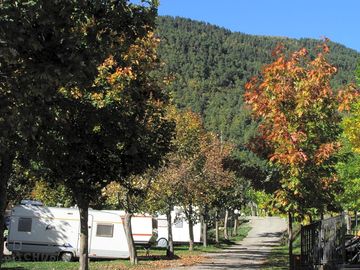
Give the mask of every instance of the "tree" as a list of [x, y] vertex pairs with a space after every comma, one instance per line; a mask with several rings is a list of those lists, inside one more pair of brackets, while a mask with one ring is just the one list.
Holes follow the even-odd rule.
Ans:
[[209, 218], [209, 210], [216, 206], [222, 198], [225, 203], [221, 205], [224, 207], [229, 206], [234, 200], [230, 199], [235, 197], [241, 199], [241, 195], [236, 192], [236, 185], [235, 174], [229, 170], [225, 168], [224, 164], [225, 160], [229, 158], [232, 152], [233, 148], [231, 144], [223, 142], [213, 134], [207, 133], [207, 138], [203, 142], [201, 151], [205, 159], [205, 161], [201, 171], [199, 181], [194, 182], [193, 191], [195, 204], [198, 208], [202, 219], [203, 229], [202, 238], [204, 246], [207, 246], [207, 229]]
[[[126, 1], [62, 1], [52, 2], [39, 0], [30, 2], [16, 1], [2, 1], [1, 18], [2, 33], [1, 44], [6, 50], [6, 69], [13, 77], [12, 81], [4, 83], [17, 93], [28, 89], [27, 99], [34, 105], [30, 115], [35, 115], [36, 123], [33, 127], [39, 149], [35, 158], [43, 166], [45, 179], [62, 183], [71, 190], [80, 211], [81, 223], [80, 269], [88, 269], [87, 250], [87, 210], [90, 202], [111, 179], [115, 179], [142, 171], [150, 165], [157, 163], [167, 148], [170, 135], [163, 130], [171, 131], [171, 125], [162, 120], [163, 112], [163, 104], [167, 102], [166, 97], [150, 75], [150, 71], [157, 65], [156, 52], [157, 41], [151, 33], [154, 28], [156, 12], [156, 1], [141, 5], [130, 4]], [[8, 168], [14, 156], [2, 158], [1, 162]], [[2, 174], [7, 177], [9, 169]], [[17, 135], [12, 129], [6, 129]]]
[[209, 209], [221, 193], [222, 190], [231, 186], [234, 178], [233, 174], [226, 170], [223, 165], [224, 160], [229, 156], [232, 150], [232, 146], [227, 143], [222, 143], [214, 134], [206, 132], [202, 126], [202, 122], [199, 116], [191, 112], [187, 111], [181, 112], [174, 109], [173, 114], [176, 124], [176, 133], [173, 143], [173, 150], [169, 155], [162, 171], [161, 170], [160, 179], [164, 179], [168, 184], [162, 183], [160, 193], [161, 201], [165, 203], [168, 220], [171, 220], [170, 214], [173, 207], [177, 204], [181, 206], [188, 221], [189, 225], [189, 249], [193, 250], [193, 224], [201, 217], [203, 224], [203, 239], [204, 245], [206, 245], [207, 235], [207, 225]]
[[36, 182], [36, 178], [32, 175], [31, 176], [30, 170], [26, 167], [23, 166], [26, 164], [21, 164], [18, 159], [15, 159], [13, 163], [12, 173], [8, 181], [7, 190], [7, 202], [8, 206], [15, 205], [21, 202], [25, 198], [30, 198], [32, 189], [33, 189]]
[[360, 134], [359, 130], [360, 126], [360, 101], [357, 101], [357, 102], [353, 104], [350, 114], [346, 115], [343, 120], [344, 132], [345, 137], [349, 140], [350, 144], [350, 145], [355, 153], [360, 153]]
[[354, 211], [358, 211], [360, 208], [360, 199], [358, 195], [360, 191], [359, 189], [360, 187], [360, 157], [359, 153], [353, 152], [349, 144], [345, 145], [342, 149], [341, 158], [337, 165], [337, 169], [340, 181], [342, 182], [343, 192], [339, 193], [337, 197], [344, 209], [346, 209]]
[[177, 191], [175, 187], [175, 182], [171, 181], [172, 179], [168, 177], [174, 175], [175, 172], [173, 172], [171, 166], [169, 168], [168, 164], [171, 164], [172, 159], [171, 155], [174, 153], [170, 152], [168, 155], [166, 163], [162, 167], [158, 169], [154, 177], [155, 179], [151, 186], [147, 195], [144, 207], [151, 213], [157, 215], [161, 214], [165, 214], [167, 219], [168, 240], [167, 251], [167, 256], [171, 257], [174, 256], [174, 245], [172, 231], [173, 218], [171, 214], [175, 206], [179, 204], [179, 199], [177, 196]]
[[142, 175], [133, 175], [129, 176], [121, 181], [116, 182], [112, 182], [103, 189], [103, 195], [106, 199], [106, 205], [110, 205], [110, 207], [117, 209], [121, 209], [125, 210], [125, 215], [122, 219], [124, 224], [124, 228], [127, 239], [128, 246], [129, 252], [129, 257], [131, 264], [138, 264], [138, 259], [132, 232], [131, 221], [133, 214], [141, 212], [147, 212], [144, 207], [145, 201], [147, 197], [148, 191], [152, 185], [153, 176], [152, 170], [150, 170]]
[[[165, 96], [161, 94], [161, 90], [148, 75], [147, 71], [151, 71], [150, 66], [146, 61], [154, 61], [153, 56], [148, 54], [151, 48], [144, 47], [154, 44], [154, 36], [150, 35], [135, 41], [122, 61], [127, 60], [135, 63], [135, 56], [143, 67], [136, 66], [127, 70], [119, 66], [113, 57], [107, 58], [99, 68], [99, 75], [95, 80], [94, 87], [99, 87], [100, 93], [93, 92], [88, 95], [88, 104], [86, 100], [86, 91], [75, 94], [75, 102], [79, 94], [85, 98], [84, 104], [65, 109], [70, 110], [74, 108], [70, 118], [65, 118], [60, 130], [58, 122], [54, 130], [55, 135], [47, 133], [45, 144], [53, 150], [54, 146], [57, 151], [49, 152], [48, 148], [44, 146], [42, 150], [44, 167], [51, 168], [50, 176], [64, 183], [72, 192], [80, 211], [85, 210], [82, 216], [82, 225], [87, 223], [87, 209], [92, 199], [98, 197], [102, 188], [115, 178], [128, 190], [130, 196], [138, 190], [127, 180], [130, 176], [140, 174], [151, 166], [156, 166], [161, 161], [162, 155], [167, 152], [171, 137], [172, 124], [164, 119], [164, 105], [167, 101]], [[63, 161], [52, 162], [55, 157], [50, 157], [54, 152], [65, 157]], [[125, 215], [125, 229], [130, 226], [132, 212]], [[132, 263], [137, 263], [135, 253], [131, 253]], [[87, 235], [84, 235], [84, 248], [86, 252]], [[63, 172], [60, 168], [67, 168], [67, 173]], [[72, 94], [71, 89], [63, 95]], [[126, 234], [131, 237], [131, 228]], [[127, 196], [127, 201], [132, 200]], [[127, 243], [133, 243], [132, 239]], [[85, 224], [84, 233], [87, 228]], [[133, 245], [130, 250], [134, 250]]]
[[43, 180], [38, 180], [40, 181], [36, 181], [30, 195], [32, 199], [40, 201], [45, 205], [49, 207], [57, 207], [55, 206], [69, 207], [74, 205], [71, 195], [70, 191], [63, 185], [56, 185], [55, 187], [51, 187], [48, 182], [47, 182]]
[[[343, 159], [338, 163], [337, 167], [340, 178], [343, 184], [344, 192], [338, 195], [340, 201], [345, 207], [346, 209], [353, 210], [356, 212], [360, 209], [360, 202], [358, 194], [359, 193], [360, 173], [359, 169], [360, 155], [360, 133], [358, 129], [360, 126], [360, 101], [358, 100], [352, 104], [350, 112], [344, 116], [342, 123], [344, 130], [342, 153]], [[360, 85], [360, 65], [356, 71], [356, 75], [358, 80], [358, 85]]]
[[189, 249], [193, 250], [193, 225], [198, 215], [194, 209], [196, 193], [200, 187], [193, 186], [195, 182], [200, 183], [200, 171], [203, 166], [202, 140], [205, 133], [199, 115], [190, 111], [184, 111], [178, 110], [174, 107], [169, 107], [167, 117], [176, 123], [175, 135], [172, 141], [172, 151], [165, 157], [163, 166], [159, 170], [155, 178], [156, 180], [149, 193], [147, 205], [151, 205], [150, 209], [156, 212], [167, 214], [169, 238], [168, 254], [172, 256], [174, 252], [171, 231], [172, 220], [171, 213], [175, 206], [181, 206], [189, 223], [189, 235], [190, 233]]
[[[336, 160], [334, 156], [339, 147], [338, 136], [340, 132], [339, 123], [341, 119], [337, 110], [346, 108], [351, 97], [349, 88], [339, 92], [339, 96], [331, 89], [330, 81], [337, 69], [329, 64], [325, 57], [329, 50], [327, 45], [323, 43], [323, 50], [313, 59], [309, 58], [307, 49], [301, 49], [287, 57], [279, 46], [274, 52], [278, 59], [263, 68], [261, 77], [255, 77], [247, 83], [245, 97], [247, 102], [251, 107], [255, 116], [262, 119], [259, 131], [267, 149], [269, 161], [280, 168], [282, 178], [280, 187], [276, 192], [276, 198], [279, 208], [289, 213], [289, 255], [292, 256], [292, 238], [291, 221], [294, 213], [305, 213], [310, 208], [317, 208], [322, 214], [326, 208], [335, 210], [334, 197], [338, 184], [334, 168]], [[290, 263], [291, 270], [293, 266], [291, 258]], [[342, 104], [338, 103], [341, 98]]]
[[[196, 218], [196, 213], [193, 208], [194, 206], [194, 190], [191, 183], [199, 176], [199, 166], [201, 166], [201, 138], [204, 133], [202, 122], [198, 114], [188, 111], [181, 112], [176, 110], [173, 108], [169, 113], [169, 117], [175, 120], [176, 126], [174, 139], [172, 143], [173, 151], [167, 159], [168, 161], [162, 173], [167, 179], [170, 184], [167, 189], [172, 191], [164, 196], [165, 199], [168, 205], [167, 210], [168, 220], [170, 220], [169, 211], [174, 207], [173, 203], [176, 202], [182, 207], [189, 224], [189, 235], [190, 239], [189, 244], [189, 250], [193, 250], [194, 241], [193, 238], [193, 225]], [[170, 200], [169, 195], [175, 197]], [[167, 225], [171, 227], [171, 223]]]
[[[39, 94], [38, 90], [32, 88], [32, 82], [25, 78], [26, 69], [24, 67], [19, 51], [19, 43], [24, 43], [23, 35], [19, 33], [17, 17], [14, 20], [13, 14], [17, 12], [14, 7], [18, 1], [1, 1], [0, 6], [0, 107], [0, 269], [1, 267], [3, 253], [4, 217], [4, 212], [8, 202], [8, 191], [11, 201], [17, 187], [11, 185], [21, 178], [24, 179], [18, 169], [28, 164], [28, 155], [33, 149], [30, 142], [34, 139], [34, 134], [37, 128], [34, 113], [36, 109], [32, 101], [33, 97]], [[36, 80], [36, 77], [31, 80]]]

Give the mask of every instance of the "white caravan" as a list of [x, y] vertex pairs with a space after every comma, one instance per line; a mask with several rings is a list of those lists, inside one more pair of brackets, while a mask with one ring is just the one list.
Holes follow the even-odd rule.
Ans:
[[[46, 207], [27, 205], [20, 205], [12, 208], [7, 245], [8, 249], [15, 254], [33, 253], [54, 255], [65, 261], [69, 261], [73, 258], [79, 256], [80, 238], [80, 223], [79, 210], [76, 208], [68, 208]], [[125, 258], [129, 257], [129, 253], [121, 215], [114, 211], [96, 210], [89, 209], [89, 218], [88, 222], [89, 234], [89, 257], [96, 258]], [[151, 216], [138, 216], [132, 219], [132, 227], [138, 228], [137, 222], [142, 224], [141, 229], [137, 230], [134, 236], [135, 242], [144, 243], [148, 243], [157, 238], [153, 233], [153, 224]]]
[[[189, 224], [186, 219], [184, 214], [180, 208], [174, 208], [176, 210], [171, 212], [172, 222], [172, 229], [173, 241], [176, 243], [182, 243], [189, 242]], [[166, 215], [162, 215], [157, 218], [158, 222], [158, 237], [157, 242], [160, 247], [166, 246], [168, 238], [168, 224], [167, 220]], [[193, 225], [194, 240], [195, 244], [201, 242], [201, 223], [197, 223]]]
[[[156, 242], [157, 236], [157, 221], [151, 215], [147, 214], [133, 214], [131, 220], [131, 225], [133, 238], [136, 245], [141, 245], [148, 246]], [[123, 219], [124, 219], [126, 213], [122, 210], [102, 210], [103, 212], [110, 213], [118, 215]]]

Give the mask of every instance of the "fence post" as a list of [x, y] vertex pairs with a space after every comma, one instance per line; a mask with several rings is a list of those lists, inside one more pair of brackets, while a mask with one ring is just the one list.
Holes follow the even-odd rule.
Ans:
[[293, 236], [292, 219], [292, 214], [289, 210], [288, 215], [288, 235], [289, 239], [288, 239], [289, 257], [289, 268], [290, 270], [294, 270], [294, 266], [293, 249]]
[[345, 263], [346, 259], [345, 241], [346, 230], [347, 230], [345, 226], [344, 227], [344, 222], [346, 225], [346, 221], [345, 219], [346, 217], [344, 212], [343, 211], [341, 215], [342, 221], [342, 238], [341, 242], [342, 250], [342, 262]]

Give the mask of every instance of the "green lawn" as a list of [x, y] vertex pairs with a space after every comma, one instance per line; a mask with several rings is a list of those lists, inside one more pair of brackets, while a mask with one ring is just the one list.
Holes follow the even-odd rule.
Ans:
[[[270, 257], [269, 257], [267, 262], [263, 268], [260, 269], [262, 270], [286, 270], [290, 268], [288, 266], [289, 264], [288, 249], [287, 240], [285, 236], [282, 241], [282, 245], [278, 247], [273, 248]], [[299, 233], [293, 244], [293, 254], [300, 254], [300, 235]]]
[[[140, 262], [139, 266], [130, 266], [127, 260], [118, 260], [90, 261], [90, 269], [95, 270], [104, 270], [149, 269], [159, 269], [174, 262], [174, 260], [166, 257], [166, 249], [154, 248], [150, 250], [150, 256], [145, 256], [145, 251], [139, 247], [138, 254], [140, 257]], [[200, 244], [196, 244], [192, 252], [188, 251], [188, 245], [175, 246], [175, 253], [177, 257], [175, 261], [179, 260], [182, 264], [198, 258], [200, 257], [202, 253], [209, 252], [219, 252], [221, 249], [235, 243], [234, 242], [242, 240], [246, 236], [250, 229], [246, 222], [239, 227], [237, 236], [232, 237], [226, 242], [220, 234], [220, 244], [211, 243], [206, 247], [204, 247]], [[3, 264], [4, 269], [19, 270], [72, 270], [78, 269], [79, 263], [75, 262], [65, 263], [67, 262], [32, 262], [8, 261]]]
[[[3, 265], [4, 269], [19, 270], [60, 270], [64, 269], [69, 270], [78, 269], [80, 263], [76, 262], [62, 262], [59, 261], [55, 262], [8, 262]], [[105, 269], [126, 269], [129, 265], [128, 261], [122, 260], [114, 260], [112, 261], [102, 261], [90, 262], [90, 269], [94, 269], [98, 270]]]

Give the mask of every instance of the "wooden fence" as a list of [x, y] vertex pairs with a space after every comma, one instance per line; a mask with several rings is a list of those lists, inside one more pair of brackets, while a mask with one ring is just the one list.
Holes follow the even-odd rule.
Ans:
[[345, 236], [346, 228], [345, 219], [343, 215], [315, 222], [306, 226], [302, 226], [301, 231], [301, 269], [336, 269], [336, 265], [342, 264], [345, 260]]

